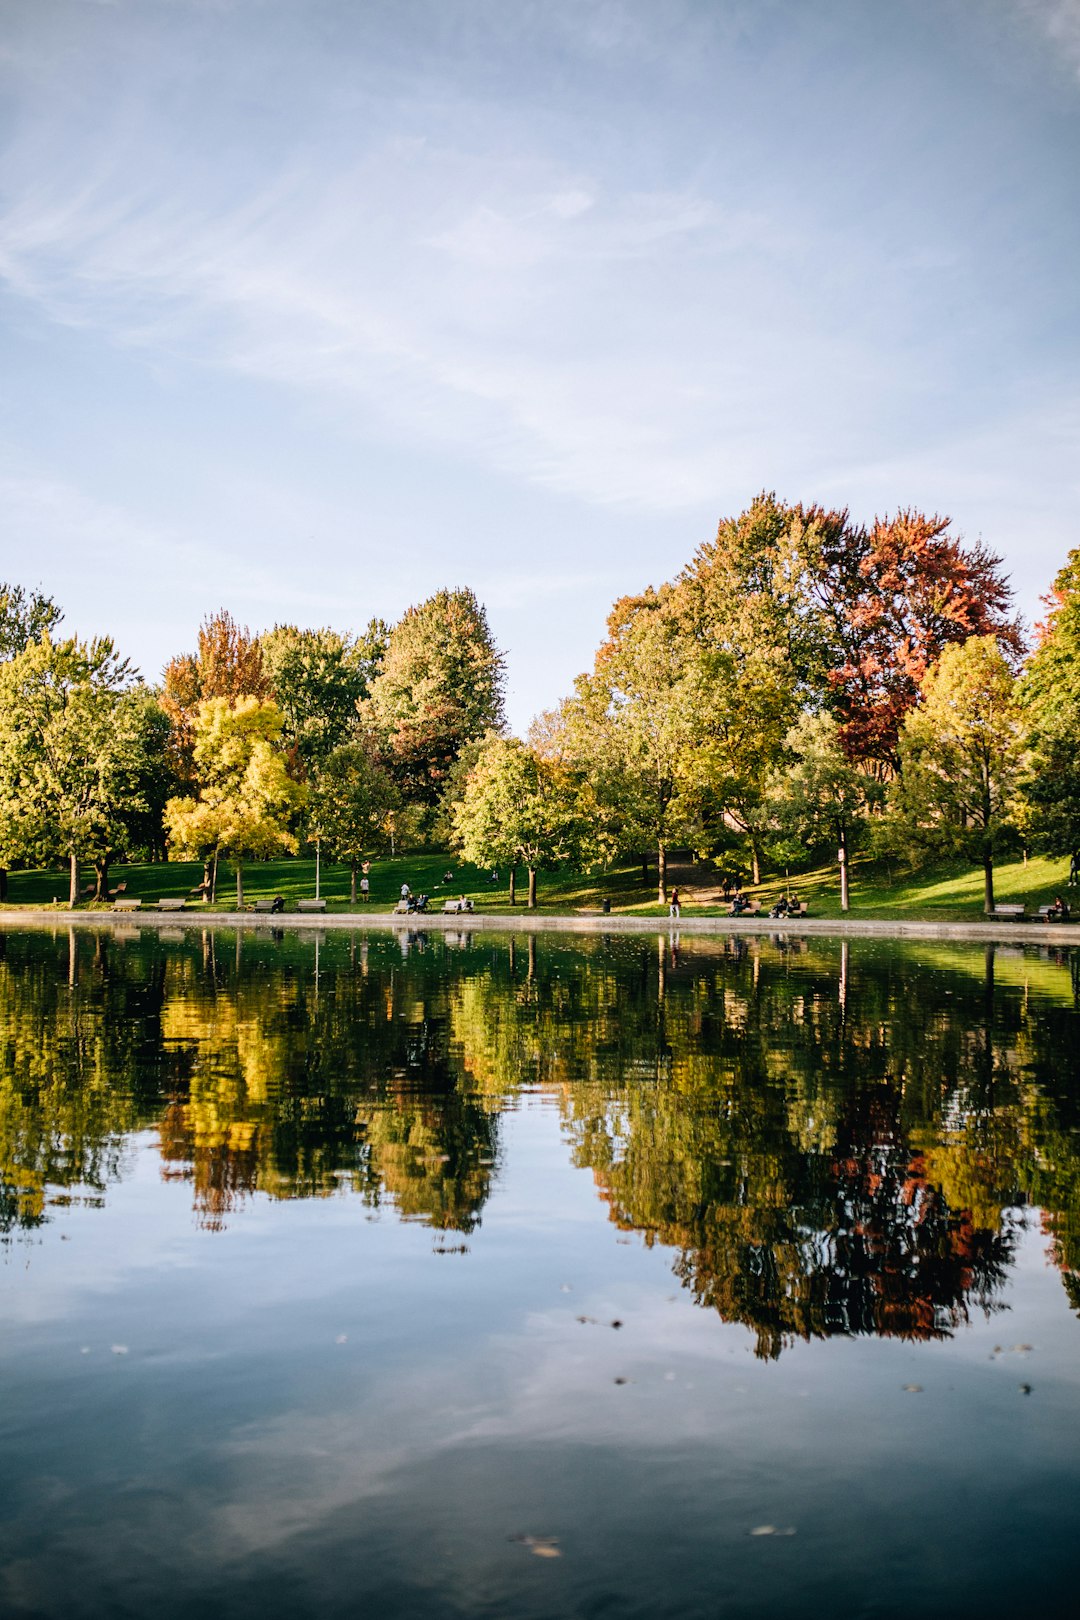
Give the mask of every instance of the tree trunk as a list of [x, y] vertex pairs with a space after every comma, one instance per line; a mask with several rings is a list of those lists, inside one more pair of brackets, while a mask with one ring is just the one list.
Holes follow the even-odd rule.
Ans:
[[350, 901], [354, 906], [357, 901], [357, 860], [353, 858], [350, 864]]
[[666, 849], [663, 843], [658, 843], [658, 900], [661, 905], [667, 902], [667, 856]]
[[537, 868], [530, 866], [527, 868], [528, 874], [527, 909], [536, 909], [536, 880]]
[[108, 900], [108, 876], [110, 861], [110, 856], [107, 854], [94, 861], [94, 866], [96, 878], [96, 889], [94, 897], [95, 901], [104, 902]]
[[509, 870], [509, 905], [513, 908], [516, 904], [516, 866], [512, 864]]
[[838, 862], [840, 871], [841, 909], [846, 913], [849, 909], [849, 889], [846, 830], [842, 824], [839, 830], [839, 839]]
[[212, 862], [210, 896], [210, 904], [216, 903], [216, 888], [218, 873], [219, 851], [215, 848]]
[[77, 853], [72, 849], [70, 858], [69, 906], [73, 909], [77, 904], [79, 897], [79, 863]]
[[752, 883], [754, 886], [758, 886], [761, 880], [760, 871], [760, 853], [756, 843], [751, 843], [751, 861]]
[[994, 908], [993, 863], [992, 849], [985, 846], [983, 856], [984, 886], [984, 913], [988, 916], [992, 915]]
[[237, 857], [235, 861], [237, 900], [237, 910], [241, 912], [244, 908], [243, 877], [243, 862], [241, 858]]
[[0, 867], [0, 902], [6, 901], [8, 894], [8, 875], [6, 867]]

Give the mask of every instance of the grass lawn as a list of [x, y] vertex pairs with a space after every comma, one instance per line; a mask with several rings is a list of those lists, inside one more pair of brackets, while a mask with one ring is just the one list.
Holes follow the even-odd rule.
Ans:
[[[891, 874], [884, 868], [853, 864], [850, 917], [921, 920], [971, 920], [982, 916], [982, 871], [956, 864], [912, 874]], [[487, 873], [443, 853], [423, 852], [372, 862], [370, 901], [357, 902], [356, 914], [387, 912], [397, 903], [403, 881], [416, 893], [427, 892], [436, 911], [447, 897], [463, 894], [472, 899], [478, 911], [497, 914], [509, 910], [505, 872], [496, 887]], [[596, 912], [607, 897], [613, 914], [663, 916], [666, 910], [656, 904], [655, 868], [650, 868], [648, 885], [643, 883], [640, 863], [635, 861], [594, 876], [541, 872], [538, 883], [539, 910], [553, 913]], [[1031, 915], [1066, 890], [1068, 860], [1037, 857], [1002, 864], [996, 871], [995, 896], [1002, 902], [1025, 902]], [[245, 901], [283, 895], [288, 909], [315, 892], [315, 862], [306, 858], [246, 864], [244, 875]], [[151, 904], [159, 898], [184, 895], [202, 879], [201, 862], [112, 867], [109, 886], [127, 882], [127, 895]], [[9, 877], [9, 906], [66, 906], [68, 878], [65, 872], [12, 872]], [[791, 885], [808, 904], [810, 917], [840, 918], [838, 877], [832, 866], [792, 876]], [[683, 894], [683, 916], [723, 915], [727, 907], [701, 899], [716, 884], [710, 867], [675, 862], [672, 875]], [[348, 867], [322, 863], [320, 888], [329, 912], [350, 912]], [[235, 911], [234, 869], [223, 864], [219, 877], [217, 910]], [[765, 911], [787, 884], [774, 875], [749, 893], [761, 899]], [[518, 909], [524, 909], [525, 875], [519, 870]], [[93, 877], [89, 867], [83, 871], [84, 884]], [[451, 882], [442, 883], [447, 871], [454, 873]], [[191, 909], [208, 909], [193, 900]]]

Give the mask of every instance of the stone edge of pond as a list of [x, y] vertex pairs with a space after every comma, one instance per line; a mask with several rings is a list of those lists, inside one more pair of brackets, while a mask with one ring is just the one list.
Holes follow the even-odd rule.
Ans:
[[114, 913], [104, 912], [64, 912], [31, 908], [0, 910], [0, 928], [66, 929], [71, 927], [112, 929], [197, 927], [317, 930], [442, 930], [453, 933], [553, 932], [594, 934], [679, 932], [680, 936], [727, 934], [796, 938], [818, 935], [1080, 944], [1080, 923], [1010, 922], [992, 920], [961, 922], [884, 919], [802, 919], [796, 926], [777, 919], [714, 917], [625, 917], [591, 914], [424, 914], [407, 918], [390, 913], [284, 913], [279, 915], [209, 911]]

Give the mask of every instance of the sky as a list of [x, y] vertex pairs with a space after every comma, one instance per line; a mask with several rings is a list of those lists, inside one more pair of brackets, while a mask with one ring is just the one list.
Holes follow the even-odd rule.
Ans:
[[950, 515], [958, 532], [1002, 554], [1027, 618], [1075, 543], [1080, 462], [1080, 0], [0, 0], [0, 577], [45, 589], [64, 606], [68, 631], [111, 634], [151, 680], [220, 606], [256, 631], [280, 622], [359, 629], [447, 586], [472, 586], [507, 657], [509, 721], [520, 732], [590, 665], [613, 599], [669, 578], [758, 491], [848, 507], [862, 521], [909, 505]]

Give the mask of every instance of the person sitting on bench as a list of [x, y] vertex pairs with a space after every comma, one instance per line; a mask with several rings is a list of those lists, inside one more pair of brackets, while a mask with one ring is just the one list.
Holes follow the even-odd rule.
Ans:
[[1051, 922], [1068, 921], [1070, 913], [1069, 907], [1060, 896], [1057, 896], [1051, 906], [1047, 909], [1046, 920]]

